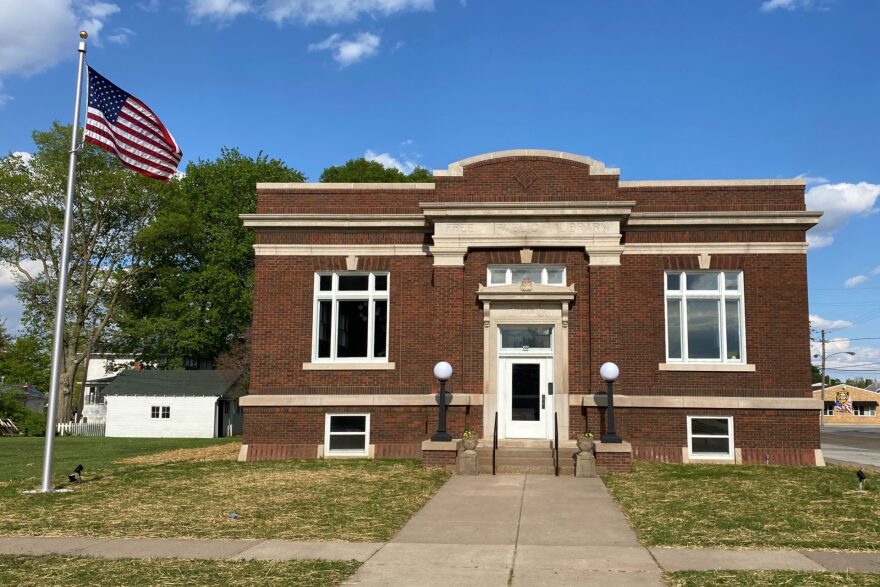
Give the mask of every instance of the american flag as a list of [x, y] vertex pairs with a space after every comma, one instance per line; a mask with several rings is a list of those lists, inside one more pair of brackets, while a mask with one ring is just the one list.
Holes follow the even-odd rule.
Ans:
[[85, 140], [115, 155], [123, 165], [145, 176], [168, 182], [176, 172], [182, 153], [175, 140], [152, 110], [142, 102], [112, 83], [89, 66], [88, 71], [88, 108], [85, 130]]

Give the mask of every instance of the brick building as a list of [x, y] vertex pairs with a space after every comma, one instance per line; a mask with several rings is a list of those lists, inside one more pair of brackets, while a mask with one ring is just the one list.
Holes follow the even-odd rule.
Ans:
[[604, 461], [624, 467], [627, 459], [815, 464], [820, 461], [818, 423], [821, 402], [811, 397], [805, 233], [820, 216], [805, 209], [803, 180], [620, 181], [620, 172], [590, 158], [552, 151], [516, 150], [471, 157], [434, 173], [434, 184], [258, 184], [258, 211], [242, 218], [256, 233], [252, 371], [249, 396], [240, 400], [245, 412], [244, 459], [255, 460], [361, 454], [380, 458], [423, 457], [428, 464], [446, 464], [454, 452], [426, 441], [437, 428], [435, 362], [446, 359], [454, 368], [448, 428], [456, 438], [466, 426], [491, 440], [497, 415], [500, 439], [553, 439], [556, 429], [566, 444], [588, 428], [598, 437], [605, 431], [605, 385], [598, 373], [600, 364], [613, 360], [621, 369], [615, 392], [617, 431], [626, 443]]

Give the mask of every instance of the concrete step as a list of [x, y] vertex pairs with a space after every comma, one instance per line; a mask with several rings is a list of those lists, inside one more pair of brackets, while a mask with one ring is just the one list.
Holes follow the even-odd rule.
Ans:
[[[552, 448], [552, 441], [543, 439], [499, 439], [498, 443], [499, 447], [522, 448]], [[491, 438], [487, 440], [487, 444], [491, 449], [492, 443]]]
[[[500, 447], [495, 453], [497, 458], [506, 457], [541, 457], [548, 456], [552, 458], [553, 451], [548, 448], [511, 448], [507, 447], [503, 448]], [[478, 448], [477, 452], [481, 459], [487, 455], [490, 459], [493, 452], [491, 448], [485, 449]]]

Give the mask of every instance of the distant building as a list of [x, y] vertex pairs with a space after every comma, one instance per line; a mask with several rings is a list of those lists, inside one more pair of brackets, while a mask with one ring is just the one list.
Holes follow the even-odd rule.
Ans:
[[25, 408], [38, 413], [45, 413], [48, 401], [48, 396], [29, 385], [19, 385], [3, 383], [0, 386], [0, 394], [14, 394], [18, 397]]
[[125, 437], [157, 437], [200, 438], [223, 437], [242, 433], [243, 420], [238, 400], [246, 392], [239, 383], [239, 377], [225, 371], [209, 370], [177, 370], [169, 371], [132, 369], [121, 372], [103, 391], [106, 410], [106, 436]]
[[[878, 417], [878, 403], [880, 403], [880, 393], [873, 391], [844, 384], [826, 387], [824, 398], [824, 424], [829, 425], [841, 424], [852, 425], [880, 425], [880, 417]], [[817, 399], [821, 398], [821, 390], [813, 390], [813, 396]], [[844, 404], [837, 406], [838, 400], [849, 402], [848, 406]]]

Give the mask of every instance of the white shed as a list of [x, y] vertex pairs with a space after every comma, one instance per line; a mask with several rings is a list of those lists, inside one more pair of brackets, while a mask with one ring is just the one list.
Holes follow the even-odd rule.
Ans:
[[105, 388], [106, 409], [106, 437], [152, 437], [207, 438], [242, 434], [243, 415], [237, 399], [245, 393], [237, 378], [228, 372], [209, 370], [179, 371], [129, 370], [121, 373]]

